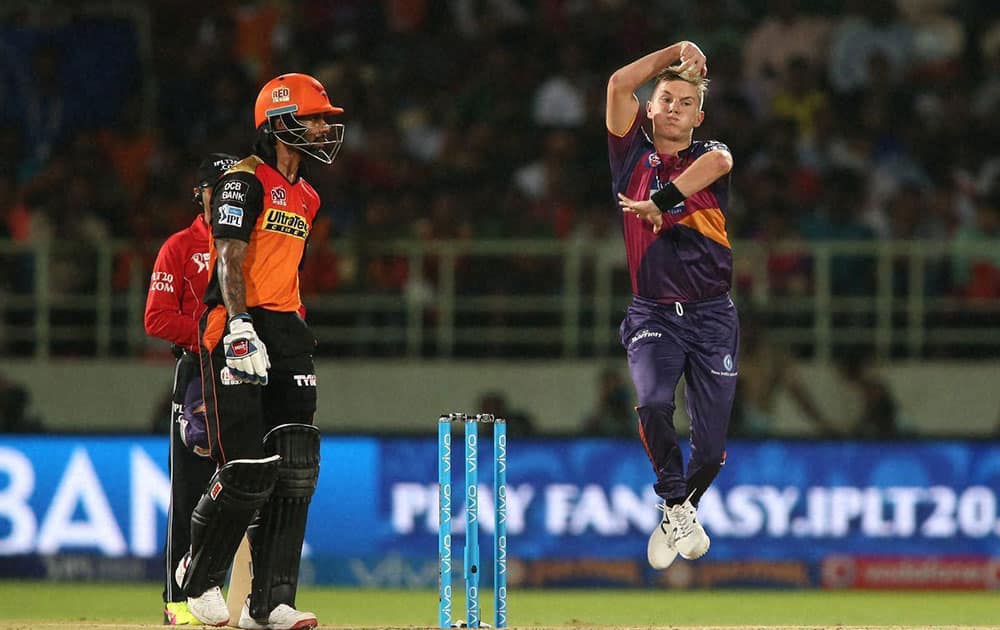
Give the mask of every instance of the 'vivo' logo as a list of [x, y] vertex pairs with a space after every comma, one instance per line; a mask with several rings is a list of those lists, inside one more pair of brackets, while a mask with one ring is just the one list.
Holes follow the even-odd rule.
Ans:
[[498, 593], [496, 611], [496, 623], [497, 627], [505, 627], [507, 623], [507, 589], [505, 586], [498, 589]]
[[506, 486], [499, 486], [497, 493], [496, 520], [497, 524], [506, 524], [507, 520], [507, 495]]
[[497, 451], [496, 456], [497, 466], [497, 470], [502, 473], [506, 471], [507, 452], [506, 447], [507, 440], [506, 439], [506, 435], [500, 435], [497, 440]]
[[472, 523], [478, 522], [478, 488], [474, 484], [467, 487], [466, 497], [467, 501], [467, 522], [471, 524]]
[[479, 617], [479, 594], [477, 586], [468, 586], [466, 590], [467, 604], [467, 617], [468, 627], [479, 627], [480, 620]]
[[452, 506], [451, 497], [451, 484], [442, 485], [441, 492], [441, 502], [439, 520], [443, 523], [450, 522]]
[[470, 434], [466, 440], [466, 468], [467, 472], [473, 472], [477, 471], [478, 457], [477, 436], [474, 434]]
[[452, 609], [452, 588], [449, 584], [443, 590], [440, 609], [440, 614], [442, 621], [446, 620], [450, 621]]
[[451, 469], [451, 434], [444, 434], [442, 438], [440, 445], [439, 444], [441, 462], [444, 466], [444, 471], [450, 473]]
[[441, 551], [441, 565], [440, 570], [442, 575], [450, 575], [452, 569], [451, 562], [452, 559], [451, 554], [451, 535], [446, 535], [443, 540], [443, 545]]
[[497, 548], [498, 556], [496, 560], [497, 564], [498, 573], [502, 575], [507, 573], [507, 536], [499, 536], [497, 544]]

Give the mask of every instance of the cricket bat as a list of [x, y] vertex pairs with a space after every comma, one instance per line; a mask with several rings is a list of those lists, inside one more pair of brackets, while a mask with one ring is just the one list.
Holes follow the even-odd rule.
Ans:
[[226, 602], [229, 613], [229, 626], [236, 627], [239, 622], [242, 608], [251, 589], [251, 555], [249, 543], [245, 534], [233, 559], [233, 562]]

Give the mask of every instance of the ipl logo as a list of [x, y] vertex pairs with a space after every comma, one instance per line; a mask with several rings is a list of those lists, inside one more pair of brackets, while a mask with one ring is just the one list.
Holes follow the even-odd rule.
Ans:
[[198, 266], [198, 273], [202, 273], [208, 269], [210, 258], [210, 254], [207, 252], [197, 252], [192, 255], [191, 260]]

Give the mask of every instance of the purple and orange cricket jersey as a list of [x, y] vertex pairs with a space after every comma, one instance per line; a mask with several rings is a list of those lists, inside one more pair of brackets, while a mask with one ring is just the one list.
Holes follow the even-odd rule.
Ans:
[[[729, 194], [729, 176], [725, 176], [664, 213], [664, 228], [656, 235], [651, 224], [629, 212], [620, 212], [634, 298], [621, 325], [621, 342], [627, 350], [630, 372], [637, 391], [640, 435], [657, 477], [654, 489], [670, 506], [690, 496], [695, 506], [725, 460], [726, 433], [735, 393], [737, 369], [738, 315], [728, 293], [732, 282], [732, 252], [726, 229]], [[608, 132], [613, 198], [620, 192], [631, 199], [644, 200], [678, 176], [699, 157], [712, 150], [728, 150], [724, 144], [712, 141], [695, 141], [676, 156], [658, 153], [643, 129], [638, 111], [629, 129], [622, 137]], [[674, 392], [682, 374], [691, 422], [691, 456], [686, 475], [673, 422]]]
[[[689, 197], [663, 218], [674, 226], [654, 235], [651, 224], [631, 213], [621, 213], [633, 294], [664, 303], [699, 301], [724, 294], [730, 289], [732, 276], [732, 250], [726, 231], [726, 216], [729, 200], [729, 178], [725, 177]], [[608, 135], [613, 197], [621, 193], [632, 199], [644, 200], [671, 181], [700, 156], [712, 150], [729, 150], [723, 143], [694, 141], [676, 157], [658, 153], [643, 130], [638, 114], [625, 136]]]

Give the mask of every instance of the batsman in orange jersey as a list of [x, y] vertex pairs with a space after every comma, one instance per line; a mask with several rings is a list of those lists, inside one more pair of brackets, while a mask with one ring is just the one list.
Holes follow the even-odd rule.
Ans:
[[344, 126], [333, 121], [343, 110], [332, 105], [322, 84], [305, 74], [283, 74], [263, 85], [255, 104], [256, 137], [253, 154], [234, 165], [217, 183], [213, 194], [209, 267], [212, 274], [204, 297], [207, 310], [200, 321], [200, 358], [210, 451], [219, 468], [194, 511], [192, 522], [192, 549], [176, 569], [192, 614], [207, 625], [225, 625], [231, 620], [220, 589], [244, 532], [250, 543], [253, 573], [251, 592], [237, 621], [240, 628], [286, 630], [316, 627], [316, 615], [295, 609], [299, 565], [309, 504], [318, 479], [320, 435], [314, 424], [317, 385], [312, 353], [317, 342], [299, 313], [301, 306], [298, 270], [320, 203], [317, 193], [300, 174], [300, 163], [306, 156], [330, 165], [343, 142]]

